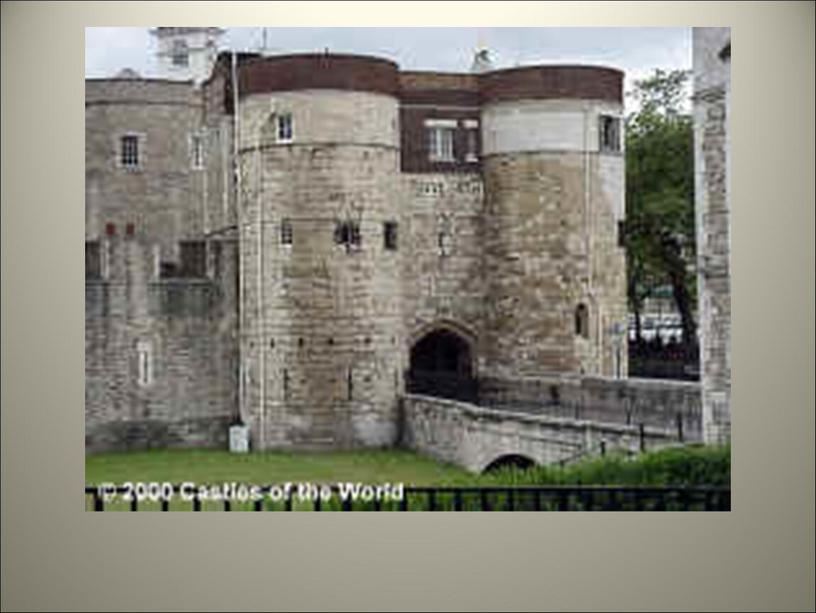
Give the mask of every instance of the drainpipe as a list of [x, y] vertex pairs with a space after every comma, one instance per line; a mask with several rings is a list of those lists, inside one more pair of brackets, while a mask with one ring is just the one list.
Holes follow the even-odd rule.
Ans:
[[239, 158], [239, 127], [238, 106], [239, 102], [237, 72], [237, 56], [233, 49], [231, 59], [231, 79], [233, 94], [233, 153], [232, 158], [234, 193], [236, 208], [238, 231], [238, 256], [237, 260], [239, 280], [239, 310], [238, 317], [239, 339], [239, 417], [241, 422], [246, 423], [245, 416], [246, 382], [247, 374], [243, 348], [244, 338], [244, 267], [242, 263], [241, 245], [243, 244], [242, 236], [244, 232], [243, 215], [241, 200], [241, 180]]
[[584, 151], [584, 182], [585, 244], [587, 264], [588, 296], [596, 322], [596, 332], [597, 346], [596, 351], [599, 374], [603, 372], [603, 342], [602, 315], [594, 288], [594, 278], [591, 228], [593, 223], [591, 200], [591, 159], [589, 133], [590, 135], [589, 125], [591, 110], [588, 103], [584, 103], [583, 147]]
[[266, 350], [264, 316], [263, 284], [264, 278], [263, 235], [264, 223], [263, 180], [263, 161], [260, 147], [260, 143], [256, 143], [256, 165], [257, 163], [256, 174], [258, 185], [255, 191], [258, 210], [257, 216], [258, 220], [258, 239], [257, 250], [258, 254], [257, 271], [257, 295], [258, 311], [257, 320], [260, 349], [259, 383], [260, 387], [260, 444], [262, 450], [266, 448], [265, 424], [266, 418], [266, 407], [265, 403], [266, 379], [265, 360]]

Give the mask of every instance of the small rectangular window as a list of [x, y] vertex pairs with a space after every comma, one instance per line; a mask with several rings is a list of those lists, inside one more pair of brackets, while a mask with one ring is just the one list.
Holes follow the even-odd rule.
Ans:
[[288, 113], [278, 115], [277, 120], [277, 142], [291, 142], [293, 139], [293, 124], [292, 115]]
[[384, 223], [384, 248], [387, 250], [397, 250], [398, 238], [398, 226], [397, 222], [390, 221]]
[[146, 341], [140, 341], [137, 346], [138, 382], [140, 386], [149, 386], [153, 381], [153, 363], [152, 348], [150, 343]]
[[479, 157], [478, 148], [478, 133], [476, 129], [467, 129], [467, 145], [465, 161], [471, 163], [478, 162]]
[[349, 221], [338, 221], [335, 228], [334, 239], [336, 244], [344, 245], [348, 251], [354, 248], [358, 248], [361, 243], [361, 235], [359, 222]]
[[180, 263], [178, 272], [180, 277], [202, 278], [206, 277], [206, 243], [203, 241], [187, 241], [179, 243]]
[[193, 134], [191, 137], [191, 146], [192, 168], [195, 169], [202, 169], [204, 166], [204, 137], [200, 134]]
[[284, 219], [281, 221], [280, 232], [280, 241], [282, 245], [292, 245], [293, 241], [293, 230], [291, 222], [289, 219]]
[[120, 161], [122, 166], [126, 168], [137, 168], [139, 165], [139, 138], [135, 135], [125, 135], [121, 137], [120, 144]]
[[102, 276], [102, 262], [100, 245], [99, 241], [85, 242], [85, 275], [86, 279], [100, 279]]
[[621, 151], [620, 124], [620, 118], [606, 115], [599, 116], [599, 127], [600, 151], [617, 152]]
[[179, 67], [184, 67], [188, 66], [189, 58], [188, 50], [186, 42], [182, 40], [176, 40], [173, 42], [172, 53], [172, 65]]
[[454, 156], [453, 143], [454, 129], [445, 127], [432, 127], [428, 129], [429, 149], [429, 157], [430, 161], [439, 162], [450, 162], [454, 161]]
[[582, 303], [576, 307], [575, 314], [575, 334], [580, 337], [587, 338], [589, 337], [589, 314], [587, 306]]

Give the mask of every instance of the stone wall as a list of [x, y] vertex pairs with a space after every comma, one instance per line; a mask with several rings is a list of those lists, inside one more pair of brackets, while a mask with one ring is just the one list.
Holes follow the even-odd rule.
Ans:
[[[635, 453], [640, 449], [640, 428], [633, 426], [597, 423], [589, 421], [493, 410], [461, 402], [417, 395], [406, 395], [401, 400], [403, 443], [408, 448], [463, 467], [473, 472], [481, 472], [493, 462], [504, 456], [523, 456], [538, 464], [551, 464], [600, 453], [600, 445], [603, 440], [607, 452], [620, 450]], [[644, 440], [647, 450], [676, 443], [672, 436], [659, 429], [644, 428]]]
[[702, 404], [701, 389], [699, 383], [645, 379], [622, 379], [569, 375], [554, 375], [548, 377], [501, 379], [487, 377], [479, 380], [479, 396], [481, 404], [501, 410], [521, 411], [537, 414], [631, 425], [642, 424], [676, 434], [678, 430], [678, 419], [682, 420], [683, 438], [688, 441], [702, 441]]
[[[203, 169], [193, 165], [192, 135], [202, 133], [202, 98], [191, 83], [149, 79], [86, 80], [86, 240], [99, 246], [92, 253], [91, 278], [86, 278], [85, 356], [86, 396], [86, 451], [182, 445], [207, 446], [226, 444], [227, 424], [235, 414], [237, 390], [236, 240], [222, 234], [206, 236], [215, 227], [228, 222], [224, 173], [227, 157], [205, 150]], [[197, 278], [162, 278], [162, 265], [179, 265], [181, 240], [203, 241], [206, 261]], [[139, 163], [135, 168], [121, 165], [120, 138], [127, 133], [139, 137]]]
[[439, 326], [448, 326], [474, 344], [481, 335], [485, 286], [483, 267], [483, 185], [480, 173], [467, 174], [403, 174], [402, 182], [405, 216], [405, 236], [401, 255], [402, 269], [402, 297], [409, 348], [426, 333]]
[[[387, 446], [396, 438], [396, 402], [404, 370], [400, 261], [407, 237], [405, 215], [401, 209], [396, 99], [379, 93], [323, 90], [254, 94], [242, 102], [240, 119], [243, 222], [241, 226], [241, 253], [244, 285], [242, 308], [242, 351], [244, 374], [244, 416], [251, 425], [253, 448]], [[273, 122], [275, 113], [292, 113], [292, 142], [278, 142]], [[384, 223], [398, 223], [397, 251], [385, 248]], [[343, 242], [340, 224], [354, 224], [359, 232], [359, 243]], [[282, 240], [284, 224], [291, 229], [291, 245]]]
[[[86, 239], [96, 239], [104, 235], [110, 223], [118, 234], [124, 233], [127, 224], [133, 224], [135, 233], [157, 243], [162, 261], [174, 262], [178, 257], [178, 241], [185, 237], [199, 237], [204, 231], [205, 210], [203, 198], [206, 172], [192, 168], [191, 136], [199, 131], [201, 123], [201, 98], [191, 83], [140, 79], [111, 79], [107, 80], [86, 80], [85, 121], [86, 217]], [[120, 138], [126, 134], [137, 135], [139, 142], [139, 165], [134, 168], [122, 167], [120, 153]]]
[[[455, 331], [469, 343], [476, 376], [510, 377], [555, 372], [626, 373], [625, 344], [618, 354], [609, 335], [611, 324], [625, 318], [624, 264], [615, 229], [623, 213], [623, 158], [598, 149], [598, 115], [619, 113], [621, 73], [612, 70], [535, 68], [493, 75], [401, 73], [391, 61], [355, 56], [316, 55], [269, 57], [238, 54], [240, 104], [235, 118], [229, 54], [222, 54], [203, 86], [152, 79], [115, 79], [86, 81], [86, 240], [99, 244], [101, 273], [86, 281], [86, 416], [89, 448], [142, 445], [153, 436], [162, 443], [222, 442], [223, 424], [238, 410], [251, 427], [252, 448], [387, 446], [398, 439], [397, 403], [413, 344], [439, 327]], [[426, 136], [427, 120], [456, 120], [455, 161], [429, 162]], [[197, 279], [165, 278], [182, 262], [180, 244], [187, 239], [206, 244], [207, 264]], [[126, 133], [139, 137], [140, 166], [126, 169], [120, 162], [119, 138]], [[146, 346], [155, 360], [155, 384], [137, 384]], [[280, 141], [276, 121], [282, 114], [292, 117], [292, 140]], [[577, 304], [588, 306], [587, 327], [580, 335], [574, 327]], [[360, 242], [337, 241], [342, 225], [355, 227]], [[477, 162], [467, 155], [477, 130], [476, 146], [486, 148]], [[396, 228], [396, 246], [385, 245], [386, 224]], [[194, 143], [201, 142], [201, 164], [194, 163]]]
[[[623, 173], [622, 152], [601, 150], [598, 129], [601, 114], [620, 118], [621, 106], [613, 102], [529, 99], [486, 105], [482, 117], [485, 193], [485, 237], [484, 241], [486, 292], [484, 358], [486, 375], [497, 377], [534, 376], [548, 372], [581, 372], [589, 374], [626, 375], [626, 338], [612, 333], [613, 325], [626, 322], [625, 260], [622, 248], [617, 243], [617, 222], [623, 217]], [[581, 332], [576, 327], [576, 313], [580, 304], [587, 310], [586, 324]], [[545, 126], [539, 130], [529, 130], [530, 125]]]
[[108, 259], [108, 275], [103, 279], [86, 279], [85, 354], [85, 431], [87, 452], [169, 446], [220, 446], [226, 444], [227, 425], [235, 414], [237, 351], [235, 339], [234, 292], [235, 248], [223, 244], [218, 267], [224, 274], [218, 278], [171, 280], [153, 279], [153, 244], [139, 239], [114, 237], [103, 242]]
[[730, 50], [728, 57], [721, 57], [721, 52], [730, 42], [730, 28], [694, 28], [693, 38], [694, 60], [695, 181], [698, 264], [698, 279], [701, 376], [706, 442], [723, 442], [730, 439], [731, 419], [730, 397], [731, 387], [730, 346], [730, 207], [727, 170], [728, 166], [728, 113], [730, 92]]

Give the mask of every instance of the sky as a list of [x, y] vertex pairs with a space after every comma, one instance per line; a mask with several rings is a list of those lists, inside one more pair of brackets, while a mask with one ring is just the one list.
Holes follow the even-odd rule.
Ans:
[[[480, 42], [490, 50], [494, 66], [500, 68], [538, 64], [565, 63], [600, 64], [622, 69], [626, 74], [625, 89], [630, 92], [634, 80], [651, 74], [654, 69], [691, 69], [691, 28], [448, 28], [432, 27], [410, 28], [311, 28], [266, 28], [267, 53], [323, 52], [327, 47], [330, 51], [376, 55], [396, 61], [402, 70], [432, 70], [465, 72], [469, 70], [475, 48]], [[155, 43], [148, 28], [86, 28], [85, 49], [85, 77], [111, 77], [126, 66], [145, 76], [159, 76], [155, 64]], [[258, 51], [263, 43], [263, 27], [249, 28], [228, 28], [220, 41], [219, 48]]]

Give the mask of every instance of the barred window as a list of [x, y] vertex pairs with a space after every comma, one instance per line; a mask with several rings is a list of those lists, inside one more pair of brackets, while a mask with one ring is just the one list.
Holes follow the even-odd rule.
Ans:
[[393, 221], [384, 222], [384, 248], [387, 250], [397, 250], [398, 236], [398, 223]]
[[277, 142], [291, 142], [293, 139], [293, 124], [292, 115], [288, 113], [278, 115], [277, 120]]
[[359, 222], [351, 221], [338, 221], [335, 227], [334, 238], [336, 244], [344, 245], [349, 252], [352, 248], [358, 248], [361, 243], [361, 235]]
[[123, 135], [120, 140], [120, 161], [122, 166], [126, 168], [137, 168], [139, 165], [139, 138], [135, 135]]
[[293, 241], [293, 230], [291, 222], [289, 219], [284, 219], [281, 221], [280, 232], [280, 241], [282, 245], [292, 245]]

